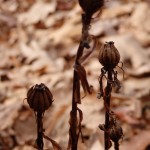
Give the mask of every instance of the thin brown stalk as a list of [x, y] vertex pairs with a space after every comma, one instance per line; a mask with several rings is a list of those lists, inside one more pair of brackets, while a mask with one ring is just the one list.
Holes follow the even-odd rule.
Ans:
[[76, 131], [77, 127], [77, 103], [75, 99], [75, 95], [74, 95], [76, 87], [76, 80], [78, 83], [78, 75], [74, 70], [73, 88], [72, 103], [72, 110], [70, 114], [71, 121], [70, 124], [70, 129], [71, 143], [71, 150], [77, 150], [78, 137], [77, 136], [77, 129]]
[[36, 142], [38, 150], [43, 150], [44, 143], [43, 142], [43, 128], [42, 119], [43, 113], [41, 112], [37, 112], [37, 135], [38, 133]]
[[[77, 150], [78, 139], [77, 126], [77, 108], [78, 110], [77, 106], [77, 102], [78, 103], [75, 97], [75, 92], [78, 87], [76, 86], [78, 86], [77, 83], [79, 82], [79, 78], [78, 74], [74, 69], [73, 82], [73, 87], [72, 102], [72, 109], [70, 115], [71, 120], [69, 121], [71, 121], [70, 124], [70, 134], [71, 140], [70, 138], [71, 142], [70, 140], [71, 144], [71, 150]], [[83, 52], [84, 48], [84, 46], [82, 46], [81, 42], [80, 44], [77, 52], [76, 61], [75, 59], [75, 64], [79, 63], [78, 62], [78, 58], [80, 58]]]
[[114, 143], [114, 148], [115, 150], [119, 150], [119, 142], [117, 141], [115, 142]]
[[[70, 115], [70, 130], [69, 128], [70, 137], [68, 145], [68, 149], [72, 148], [70, 149], [73, 150], [77, 150], [78, 140], [79, 134], [78, 130], [80, 130], [78, 126], [78, 122], [77, 115], [78, 109], [77, 104], [80, 103], [81, 103], [80, 100], [80, 90], [79, 92], [80, 86], [80, 82], [81, 78], [80, 78], [78, 73], [74, 68], [73, 79], [73, 85], [72, 102], [72, 109]], [[83, 54], [84, 48], [88, 45], [85, 45], [84, 41], [86, 41], [88, 37], [88, 31], [89, 25], [85, 25], [85, 23], [83, 19], [82, 22], [83, 20], [82, 36], [81, 41], [78, 48], [76, 57], [74, 66], [81, 65], [80, 62], [80, 60]], [[82, 17], [83, 17], [82, 19], [84, 18], [84, 14]], [[76, 91], [79, 91], [77, 94]], [[77, 98], [78, 96], [78, 100]]]
[[104, 101], [105, 111], [105, 128], [104, 132], [105, 146], [105, 150], [108, 150], [110, 147], [110, 134], [109, 136], [110, 132], [109, 134], [110, 126], [110, 119], [109, 121], [110, 117], [110, 111], [109, 113], [110, 109], [110, 101], [112, 88], [112, 84], [108, 81], [112, 81], [112, 71], [108, 71], [108, 76], [107, 85], [105, 89]]
[[[86, 96], [87, 93], [91, 94], [91, 88], [88, 83], [86, 76], [86, 72], [83, 66], [82, 65], [83, 61], [85, 61], [92, 52], [94, 50], [96, 43], [96, 39], [93, 43], [93, 47], [89, 52], [84, 55], [83, 53], [85, 48], [89, 49], [90, 47], [89, 42], [90, 44], [91, 39], [92, 39], [88, 32], [89, 30], [90, 24], [92, 17], [92, 15], [102, 8], [103, 4], [104, 6], [104, 1], [97, 1], [89, 0], [91, 1], [83, 0], [79, 0], [79, 4], [81, 7], [84, 13], [82, 15], [82, 33], [80, 43], [78, 48], [74, 66], [73, 83], [72, 103], [72, 109], [70, 113], [70, 120], [69, 139], [68, 148], [69, 150], [71, 146], [71, 150], [77, 150], [77, 147], [79, 135], [81, 135], [82, 137], [81, 126], [81, 122], [83, 118], [82, 111], [76, 105], [81, 103], [80, 88], [80, 82], [82, 86]], [[79, 119], [78, 121], [77, 114], [78, 112], [79, 114]], [[83, 141], [83, 136], [82, 138]]]

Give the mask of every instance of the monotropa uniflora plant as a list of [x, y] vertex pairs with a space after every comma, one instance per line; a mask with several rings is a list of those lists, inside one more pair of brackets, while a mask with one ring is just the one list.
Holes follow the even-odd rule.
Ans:
[[[115, 71], [116, 66], [117, 66], [120, 61], [120, 55], [118, 51], [114, 45], [114, 42], [110, 41], [105, 43], [100, 50], [98, 60], [99, 58], [99, 61], [103, 67], [101, 69], [101, 73], [99, 77], [100, 91], [98, 94], [99, 98], [102, 97], [103, 97], [105, 110], [105, 123], [106, 124], [102, 125], [100, 123], [99, 128], [104, 131], [105, 150], [108, 150], [112, 145], [111, 141], [115, 143], [114, 144], [115, 150], [119, 150], [119, 141], [122, 137], [123, 136], [123, 132], [121, 127], [117, 121], [115, 115], [111, 110], [110, 107], [110, 103], [112, 88], [116, 86], [118, 90], [120, 87], [120, 82], [117, 77], [117, 71]], [[105, 88], [103, 86], [103, 79], [104, 77], [107, 81], [107, 84]], [[120, 68], [123, 70], [121, 67]]]
[[93, 51], [95, 49], [96, 45], [96, 40], [93, 35], [92, 37], [89, 33], [90, 25], [92, 19], [92, 15], [96, 12], [102, 8], [104, 2], [102, 1], [104, 0], [79, 0], [79, 4], [81, 7], [83, 11], [82, 16], [82, 33], [81, 38], [77, 52], [74, 66], [73, 83], [72, 103], [72, 109], [70, 113], [70, 119], [69, 123], [70, 123], [69, 135], [68, 150], [77, 150], [79, 136], [81, 135], [83, 141], [83, 138], [81, 128], [81, 124], [83, 117], [82, 111], [78, 108], [78, 104], [81, 104], [80, 85], [82, 85], [82, 87], [85, 93], [85, 96], [88, 92], [90, 94], [92, 93], [92, 89], [88, 82], [85, 68], [83, 67], [83, 63]]
[[27, 95], [27, 101], [30, 107], [30, 108], [34, 110], [36, 119], [37, 127], [37, 137], [34, 148], [35, 147], [39, 150], [43, 150], [44, 146], [43, 138], [47, 139], [48, 140], [52, 143], [54, 150], [61, 150], [61, 147], [53, 140], [44, 134], [43, 124], [42, 120], [44, 115], [45, 110], [47, 110], [52, 104], [53, 100], [53, 96], [51, 92], [48, 88], [47, 86], [42, 83], [41, 84], [33, 86], [28, 90]]

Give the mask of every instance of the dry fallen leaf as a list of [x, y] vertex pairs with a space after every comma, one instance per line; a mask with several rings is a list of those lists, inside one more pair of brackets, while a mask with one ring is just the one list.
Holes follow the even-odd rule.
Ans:
[[[43, 119], [45, 132], [50, 137], [57, 141], [65, 150], [68, 142], [69, 118], [69, 114], [71, 107], [72, 85], [73, 67], [74, 59], [76, 54], [78, 42], [81, 37], [81, 13], [83, 13], [76, 1], [68, 2], [64, 0], [10, 0], [0, 0], [0, 56], [0, 121], [2, 122], [0, 125], [0, 137], [1, 145], [13, 150], [33, 150], [34, 141], [36, 137], [35, 132], [35, 123], [34, 114], [21, 105], [27, 106], [25, 99], [27, 89], [35, 84], [45, 83], [52, 90], [54, 97], [54, 103], [51, 109], [46, 113]], [[117, 67], [118, 75], [121, 81], [122, 85], [119, 93], [113, 93], [111, 103], [113, 109], [117, 114], [122, 125], [125, 130], [124, 142], [120, 142], [121, 150], [145, 150], [149, 143], [149, 101], [150, 81], [149, 77], [150, 73], [150, 38], [149, 34], [150, 30], [149, 11], [149, 0], [132, 0], [112, 1], [106, 0], [104, 8], [99, 16], [93, 16], [90, 28], [90, 33], [98, 38], [99, 46], [106, 41], [114, 41], [121, 54], [121, 60], [124, 64], [123, 68], [125, 72], [125, 80], [123, 80], [121, 70]], [[103, 149], [103, 132], [99, 130], [98, 125], [104, 122], [103, 100], [96, 99], [96, 94], [99, 87], [98, 79], [101, 67], [98, 62], [98, 52], [94, 52], [92, 56], [84, 64], [87, 71], [87, 76], [89, 83], [93, 85], [94, 94], [86, 96], [82, 101], [82, 105], [77, 106], [83, 111], [83, 135], [86, 139], [84, 145], [79, 141], [79, 150], [92, 150]], [[45, 148], [52, 148], [51, 143], [44, 140]], [[81, 87], [81, 96], [85, 94]], [[110, 150], [114, 150], [113, 146]]]
[[144, 32], [146, 31], [147, 33], [150, 32], [150, 27], [149, 29], [150, 21], [148, 16], [150, 16], [150, 12], [149, 5], [148, 6], [146, 2], [144, 2], [142, 3], [137, 4], [137, 6], [132, 15], [130, 18], [130, 22], [131, 26], [133, 26], [135, 28], [143, 30]]
[[[18, 15], [18, 19], [20, 23], [27, 26], [28, 25], [34, 24], [40, 21], [44, 21], [49, 14], [55, 11], [56, 7], [56, 3], [54, 0], [48, 3], [46, 3], [42, 1], [38, 1], [35, 3], [34, 4], [29, 10], [29, 11], [26, 12]], [[24, 21], [25, 20], [27, 21]]]
[[140, 132], [142, 133], [139, 133], [131, 138], [128, 142], [124, 142], [124, 143], [120, 145], [120, 150], [125, 150], [129, 149], [136, 150], [145, 150], [145, 149], [149, 144], [150, 146], [150, 131], [148, 130], [144, 130], [142, 131]]
[[119, 17], [125, 15], [129, 15], [131, 12], [132, 14], [132, 12], [134, 8], [134, 4], [132, 3], [126, 3], [128, 4], [120, 5], [119, 4], [113, 7], [111, 7], [108, 9], [104, 9], [102, 14], [101, 17], [102, 19]]
[[5, 105], [0, 105], [0, 121], [4, 123], [0, 124], [0, 130], [5, 130], [3, 129], [9, 128], [13, 125], [15, 120], [18, 116], [18, 114], [19, 116], [18, 111], [21, 107], [21, 101], [19, 102], [20, 101], [16, 101], [16, 99], [9, 99]]

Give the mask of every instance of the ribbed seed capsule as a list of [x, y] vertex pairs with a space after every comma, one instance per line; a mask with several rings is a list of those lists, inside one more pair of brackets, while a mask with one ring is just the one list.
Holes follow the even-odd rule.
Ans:
[[104, 0], [79, 0], [79, 3], [81, 7], [85, 13], [91, 15], [91, 16], [97, 11], [104, 5]]
[[31, 109], [32, 108], [34, 111], [39, 112], [43, 112], [50, 107], [53, 101], [53, 96], [51, 92], [50, 91], [47, 86], [46, 86], [42, 83], [38, 85], [37, 83], [36, 85], [31, 87], [27, 93], [27, 101]]
[[106, 42], [102, 47], [100, 50], [98, 60], [99, 58], [99, 62], [103, 65], [101, 66], [104, 66], [106, 70], [115, 68], [119, 62], [120, 60], [120, 55], [118, 51], [114, 45], [114, 42], [110, 41], [111, 42]]

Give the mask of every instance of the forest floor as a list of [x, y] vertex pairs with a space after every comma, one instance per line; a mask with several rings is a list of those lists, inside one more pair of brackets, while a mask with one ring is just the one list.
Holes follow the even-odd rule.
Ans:
[[[54, 97], [54, 101], [52, 106], [49, 110], [45, 112], [43, 120], [44, 124], [45, 134], [52, 138], [60, 144], [64, 150], [66, 150], [69, 134], [68, 135], [69, 125], [69, 116], [71, 108], [72, 85], [73, 71], [73, 66], [76, 53], [81, 36], [81, 9], [76, 1], [54, 0], [0, 0], [0, 80], [0, 150], [34, 150], [33, 146], [36, 138], [36, 122], [34, 113], [29, 107], [26, 101], [28, 89], [33, 85], [43, 83], [49, 87], [52, 92]], [[102, 150], [104, 146], [103, 141], [103, 132], [99, 130], [98, 125], [104, 123], [104, 108], [102, 99], [97, 99], [97, 94], [99, 90], [99, 85], [98, 78], [102, 67], [97, 59], [100, 47], [105, 41], [114, 41], [117, 48], [120, 53], [124, 71], [124, 79], [123, 76], [123, 71], [117, 67], [119, 80], [121, 81], [121, 88], [117, 93], [113, 90], [111, 101], [111, 106], [117, 117], [123, 129], [124, 133], [123, 139], [120, 142], [120, 150], [150, 150], [150, 18], [150, 0], [109, 0], [105, 2], [105, 6], [99, 15], [94, 18], [91, 24], [90, 33], [97, 37], [99, 44], [88, 60], [84, 64], [86, 70], [89, 83], [93, 86], [93, 94], [85, 97], [79, 106], [83, 112], [83, 119], [82, 126], [85, 143], [79, 142], [79, 150]], [[52, 149], [49, 142], [45, 140], [45, 148]], [[121, 63], [118, 65], [121, 67]]]

